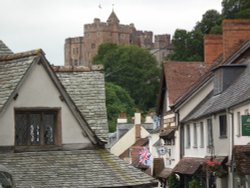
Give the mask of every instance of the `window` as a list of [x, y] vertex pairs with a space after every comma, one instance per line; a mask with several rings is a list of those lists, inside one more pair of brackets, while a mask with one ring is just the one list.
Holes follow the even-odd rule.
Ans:
[[92, 49], [95, 49], [96, 45], [95, 43], [92, 43], [91, 46]]
[[208, 138], [207, 136], [208, 140], [207, 138], [208, 143], [208, 147], [211, 148], [213, 147], [213, 139], [212, 124], [212, 119], [207, 119], [207, 126]]
[[58, 114], [58, 110], [16, 110], [15, 113], [15, 131], [16, 135], [15, 144], [17, 146], [27, 146], [31, 145], [35, 146], [42, 145], [53, 145], [58, 144], [59, 135], [58, 134], [58, 120], [57, 122]]
[[222, 115], [220, 116], [219, 117], [219, 122], [220, 134], [220, 138], [226, 138], [227, 136], [227, 119], [226, 115]]
[[204, 146], [204, 127], [203, 122], [200, 122], [200, 148], [203, 148]]
[[244, 113], [245, 115], [249, 115], [249, 110], [247, 108]]
[[186, 127], [186, 147], [189, 148], [190, 148], [190, 127], [189, 123]]
[[194, 141], [193, 146], [194, 147], [196, 148], [197, 146], [197, 126], [195, 122], [193, 125]]

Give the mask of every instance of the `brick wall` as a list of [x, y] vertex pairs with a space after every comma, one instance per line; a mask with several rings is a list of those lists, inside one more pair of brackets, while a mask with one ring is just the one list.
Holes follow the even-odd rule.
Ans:
[[222, 35], [206, 35], [204, 38], [204, 60], [206, 64], [212, 64], [218, 57], [223, 51], [223, 40]]
[[223, 51], [224, 59], [228, 58], [242, 43], [248, 40], [250, 40], [250, 19], [241, 19], [237, 20], [224, 20], [223, 23]]

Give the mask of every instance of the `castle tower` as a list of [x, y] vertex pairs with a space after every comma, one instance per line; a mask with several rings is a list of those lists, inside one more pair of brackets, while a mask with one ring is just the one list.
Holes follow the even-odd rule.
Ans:
[[[65, 40], [65, 50], [64, 48], [65, 56], [65, 66], [85, 66], [89, 67], [92, 65], [92, 61], [94, 57], [97, 53], [99, 46], [104, 43], [112, 43], [120, 45], [128, 44], [132, 44], [137, 45], [140, 47], [145, 48], [150, 50], [154, 49], [155, 44], [153, 42], [153, 31], [137, 31], [133, 24], [125, 25], [121, 24], [113, 9], [106, 22], [101, 22], [101, 20], [97, 18], [94, 19], [93, 23], [87, 24], [84, 25], [84, 36], [79, 37], [69, 38]], [[157, 45], [164, 45], [168, 42], [165, 38], [163, 43], [159, 38]]]

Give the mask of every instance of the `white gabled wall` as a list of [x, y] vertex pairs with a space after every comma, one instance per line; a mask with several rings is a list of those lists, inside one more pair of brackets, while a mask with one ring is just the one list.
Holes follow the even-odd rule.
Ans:
[[61, 109], [61, 118], [62, 144], [71, 144], [75, 143], [87, 144], [91, 143], [89, 139], [82, 135], [82, 130], [79, 124], [76, 120], [71, 112], [65, 102], [63, 102], [59, 99], [60, 94], [42, 65], [37, 65], [36, 63], [25, 81], [18, 92], [18, 96], [16, 100], [12, 100], [6, 111], [0, 114], [0, 146], [13, 146], [15, 141], [15, 126], [14, 109], [17, 108], [57, 108]]
[[[126, 150], [136, 142], [136, 138], [135, 134], [136, 130], [135, 131], [135, 126], [134, 126], [124, 135], [112, 146], [110, 150], [113, 155], [119, 156]], [[141, 126], [141, 138], [145, 138], [146, 137], [149, 135], [148, 131]]]
[[213, 82], [211, 81], [208, 82], [210, 83], [204, 84], [204, 85], [202, 89], [201, 89], [195, 94], [185, 103], [183, 104], [179, 110], [179, 121], [181, 121], [198, 105], [213, 89]]

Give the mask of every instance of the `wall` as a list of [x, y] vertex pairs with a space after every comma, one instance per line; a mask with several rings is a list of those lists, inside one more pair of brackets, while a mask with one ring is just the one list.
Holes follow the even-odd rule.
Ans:
[[243, 115], [247, 115], [247, 112], [250, 113], [250, 105], [249, 103], [247, 104], [243, 104], [245, 105], [239, 106], [237, 107], [232, 110], [234, 118], [233, 122], [234, 132], [234, 145], [245, 145], [249, 143], [250, 141], [250, 136], [242, 136], [241, 130], [242, 131], [241, 125], [241, 121], [238, 117], [238, 115], [242, 116]]
[[32, 108], [42, 108], [40, 107], [49, 108], [61, 108], [61, 116], [62, 138], [62, 144], [80, 144], [89, 144], [90, 142], [88, 138], [82, 135], [82, 131], [78, 123], [75, 119], [65, 103], [59, 99], [60, 94], [53, 84], [45, 70], [42, 65], [38, 65], [36, 64], [33, 68], [32, 72], [28, 76], [28, 77], [24, 82], [18, 93], [19, 95], [17, 99], [12, 101], [8, 107], [4, 112], [0, 114], [0, 142], [2, 146], [13, 146], [15, 142], [15, 133], [14, 112], [14, 108], [25, 108], [23, 107]]
[[178, 120], [182, 121], [197, 105], [213, 90], [213, 83], [211, 79], [207, 82], [208, 83], [203, 84], [203, 86], [194, 94], [193, 95], [186, 103], [182, 105], [179, 111], [180, 119]]
[[[114, 144], [110, 150], [112, 154], [116, 155], [117, 156], [121, 155], [124, 151], [134, 144], [136, 140], [135, 134], [136, 130], [134, 125], [127, 133]], [[142, 126], [141, 128], [141, 138], [144, 138], [148, 136], [149, 134]]]

